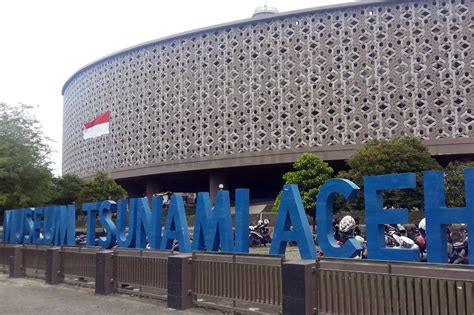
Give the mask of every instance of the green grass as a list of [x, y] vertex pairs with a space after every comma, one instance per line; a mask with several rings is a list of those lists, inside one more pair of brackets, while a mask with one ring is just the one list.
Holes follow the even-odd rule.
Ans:
[[[287, 246], [285, 255], [285, 259], [290, 260], [299, 260], [300, 256], [299, 251], [297, 246]], [[268, 255], [269, 253], [270, 246], [265, 247], [261, 246], [263, 247], [251, 247], [250, 249], [250, 254]]]

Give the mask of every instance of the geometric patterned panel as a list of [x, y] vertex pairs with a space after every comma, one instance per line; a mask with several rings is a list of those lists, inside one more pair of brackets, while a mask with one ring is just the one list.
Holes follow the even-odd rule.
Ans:
[[[230, 156], [241, 153], [265, 151], [277, 154], [286, 150], [365, 143], [372, 139], [388, 139], [410, 134], [426, 139], [474, 138], [473, 48], [474, 24], [473, 2], [469, 0], [435, 1], [431, 0], [359, 5], [328, 10], [309, 10], [293, 15], [280, 14], [268, 19], [250, 20], [157, 41], [128, 50], [99, 61], [75, 74], [64, 86], [63, 172], [88, 176], [102, 169], [117, 170], [200, 158]], [[82, 124], [105, 111], [111, 111], [111, 136], [82, 140]]]

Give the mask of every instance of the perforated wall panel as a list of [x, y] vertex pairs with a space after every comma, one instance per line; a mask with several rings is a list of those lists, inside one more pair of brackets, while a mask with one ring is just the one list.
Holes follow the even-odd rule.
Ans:
[[[64, 102], [63, 172], [88, 176], [102, 169], [116, 170], [209, 158], [228, 158], [242, 153], [267, 151], [276, 154], [289, 150], [365, 143], [372, 139], [388, 139], [410, 134], [426, 139], [445, 139], [472, 138], [474, 122], [473, 61], [474, 26], [473, 3], [469, 0], [440, 1], [436, 0], [373, 4], [318, 11], [306, 11], [291, 15], [278, 15], [270, 19], [247, 21], [179, 36], [134, 48], [104, 59], [76, 73], [64, 86]], [[111, 111], [111, 135], [84, 141], [82, 137], [83, 123], [106, 111]]]

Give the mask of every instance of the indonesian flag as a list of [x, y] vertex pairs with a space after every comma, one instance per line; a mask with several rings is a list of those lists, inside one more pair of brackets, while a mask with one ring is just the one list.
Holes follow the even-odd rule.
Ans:
[[110, 111], [105, 113], [98, 116], [94, 119], [88, 122], [84, 123], [83, 138], [86, 139], [98, 137], [109, 133]]

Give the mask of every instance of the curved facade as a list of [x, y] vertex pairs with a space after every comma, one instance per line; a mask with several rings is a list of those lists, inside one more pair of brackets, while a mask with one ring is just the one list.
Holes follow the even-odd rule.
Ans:
[[[341, 160], [347, 158], [356, 146], [373, 139], [389, 139], [405, 135], [415, 135], [425, 140], [434, 154], [474, 154], [473, 53], [474, 20], [473, 5], [471, 0], [429, 1], [418, 0], [355, 4], [291, 12], [258, 19], [250, 19], [194, 31], [154, 41], [124, 50], [92, 63], [75, 73], [63, 87], [64, 103], [63, 171], [89, 177], [99, 170], [109, 169], [117, 179], [185, 171], [290, 163], [303, 151], [317, 152], [326, 160]], [[82, 140], [83, 123], [106, 111], [111, 111], [111, 134], [92, 140]]]

